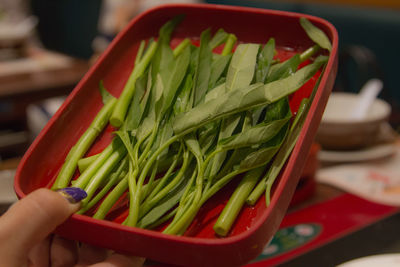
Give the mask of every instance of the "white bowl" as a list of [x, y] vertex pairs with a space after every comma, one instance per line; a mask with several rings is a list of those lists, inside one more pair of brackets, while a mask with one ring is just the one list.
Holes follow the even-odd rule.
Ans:
[[375, 99], [368, 111], [366, 115], [363, 119], [355, 119], [350, 116], [359, 99], [357, 94], [349, 93], [335, 92], [330, 96], [317, 133], [316, 141], [325, 149], [333, 150], [354, 149], [362, 148], [374, 143], [377, 137], [381, 124], [388, 120], [391, 110], [391, 106], [386, 102], [380, 99]]

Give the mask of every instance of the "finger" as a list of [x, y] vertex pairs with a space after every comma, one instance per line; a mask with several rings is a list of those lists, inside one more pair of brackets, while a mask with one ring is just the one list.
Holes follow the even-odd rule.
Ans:
[[79, 257], [78, 266], [85, 266], [99, 262], [103, 261], [107, 258], [108, 254], [108, 252], [106, 249], [97, 247], [83, 243], [79, 249]]
[[63, 222], [74, 212], [79, 208], [79, 204], [73, 204], [60, 194], [56, 192], [46, 189], [40, 189], [30, 194], [12, 206], [0, 219], [0, 258], [10, 261], [10, 267], [15, 262], [22, 262], [26, 261], [26, 256], [31, 249], [53, 231], [57, 226]]
[[118, 254], [111, 254], [105, 261], [89, 266], [92, 267], [138, 267], [142, 266], [145, 260], [144, 258], [137, 257], [133, 256], [129, 256]]
[[50, 261], [52, 267], [66, 267], [73, 266], [77, 263], [78, 259], [78, 247], [75, 241], [65, 239], [56, 235], [55, 235], [52, 241], [50, 249]]
[[49, 235], [48, 237], [39, 243], [34, 246], [30, 251], [28, 256], [30, 264], [31, 265], [37, 267], [46, 267], [50, 266], [49, 264], [49, 260], [50, 246], [51, 238]]

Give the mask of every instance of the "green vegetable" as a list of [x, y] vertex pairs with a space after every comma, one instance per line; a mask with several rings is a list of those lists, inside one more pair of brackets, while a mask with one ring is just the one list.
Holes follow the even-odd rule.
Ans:
[[264, 170], [264, 167], [260, 167], [246, 173], [224, 208], [213, 228], [218, 235], [222, 236], [226, 236], [234, 222], [242, 207], [247, 197], [250, 193], [256, 184], [262, 174]]
[[116, 127], [120, 127], [124, 121], [126, 113], [128, 109], [130, 102], [135, 91], [135, 84], [138, 78], [143, 74], [149, 63], [154, 54], [157, 47], [157, 43], [153, 41], [150, 45], [143, 58], [134, 70], [129, 77], [127, 82], [117, 102], [110, 119], [110, 124]]
[[312, 40], [318, 45], [321, 47], [330, 51], [332, 50], [332, 46], [330, 41], [329, 39], [322, 30], [313, 25], [310, 21], [303, 17], [301, 18], [300, 19], [300, 24], [310, 38]]
[[52, 187], [53, 190], [59, 189], [68, 186], [73, 175], [75, 173], [78, 162], [83, 156], [87, 151], [93, 143], [96, 138], [102, 131], [107, 124], [107, 122], [115, 105], [117, 100], [115, 98], [111, 98], [98, 113], [92, 122], [89, 127], [76, 143], [70, 150], [53, 186]]
[[254, 205], [259, 198], [268, 186], [267, 195], [267, 206], [270, 201], [269, 194], [271, 187], [273, 183], [290, 154], [297, 140], [299, 132], [302, 126], [302, 123], [299, 123], [300, 118], [304, 118], [306, 114], [306, 106], [308, 102], [308, 99], [304, 99], [301, 104], [298, 111], [296, 116], [295, 121], [290, 130], [288, 137], [285, 141], [280, 150], [269, 169], [266, 175], [261, 180], [254, 190], [246, 200], [247, 204]]
[[[274, 39], [270, 38], [266, 44], [242, 43], [236, 44], [237, 36], [220, 29], [212, 36], [212, 29], [206, 29], [201, 33], [199, 46], [192, 45], [192, 41], [186, 37], [175, 48], [171, 49], [171, 38], [176, 27], [182, 20], [184, 16], [177, 16], [160, 28], [158, 38], [142, 41], [139, 46], [133, 69], [118, 100], [108, 93], [100, 81], [100, 92], [105, 104], [86, 132], [72, 149], [60, 173], [62, 177], [56, 181], [54, 187], [73, 185], [85, 189], [88, 194], [79, 213], [95, 212], [92, 217], [103, 220], [126, 192], [130, 211], [122, 224], [133, 227], [152, 228], [169, 221], [163, 233], [183, 235], [204, 203], [240, 174], [240, 182], [214, 227], [217, 234], [223, 236], [227, 235], [245, 202], [252, 204], [265, 192], [268, 204], [271, 187], [294, 146], [308, 110], [301, 107], [293, 121], [289, 103], [290, 95], [300, 88], [316, 74], [329, 58], [318, 53], [327, 46], [325, 38], [312, 24], [302, 21], [302, 25], [315, 44], [308, 49], [282, 62], [274, 57], [277, 53]], [[86, 152], [108, 122], [119, 129], [114, 131], [112, 142], [99, 153], [85, 158]], [[70, 181], [78, 165], [80, 174], [75, 181]], [[214, 52], [222, 48], [221, 55]]]
[[242, 89], [235, 90], [221, 95], [218, 99], [214, 99], [201, 104], [176, 118], [173, 125], [173, 129], [176, 134], [187, 133], [205, 124], [218, 119], [243, 111], [262, 105], [272, 103], [294, 92], [307, 82], [319, 69], [326, 62], [328, 58], [324, 56], [320, 56], [315, 62], [299, 70], [294, 74], [284, 79], [278, 80], [264, 85], [260, 83], [254, 84]]

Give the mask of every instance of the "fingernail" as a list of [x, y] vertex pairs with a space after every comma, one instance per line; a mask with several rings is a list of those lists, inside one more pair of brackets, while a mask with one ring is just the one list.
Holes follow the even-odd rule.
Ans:
[[77, 187], [68, 187], [57, 190], [58, 194], [59, 193], [64, 197], [71, 203], [74, 204], [79, 202], [82, 200], [87, 197], [87, 193], [82, 189]]

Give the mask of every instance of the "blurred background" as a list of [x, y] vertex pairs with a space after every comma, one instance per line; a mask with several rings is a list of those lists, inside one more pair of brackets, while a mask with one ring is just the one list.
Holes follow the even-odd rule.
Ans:
[[[133, 17], [151, 7], [167, 3], [204, 3], [253, 7], [289, 11], [310, 14], [326, 19], [334, 25], [339, 33], [339, 67], [335, 85], [332, 91], [358, 93], [368, 80], [375, 79], [382, 81], [383, 87], [378, 96], [392, 107], [385, 128], [389, 135], [389, 150], [376, 154], [355, 154], [323, 154], [325, 159], [317, 156], [327, 148], [315, 143], [310, 156], [311, 173], [305, 175], [313, 180], [313, 187], [308, 187], [309, 195], [297, 195], [296, 202], [306, 199], [314, 201], [316, 196], [320, 200], [339, 195], [339, 191], [335, 191], [323, 186], [316, 186], [315, 181], [333, 186], [329, 179], [324, 179], [326, 173], [331, 177], [337, 173], [322, 172], [318, 181], [318, 168], [330, 167], [334, 164], [354, 162], [372, 165], [371, 161], [396, 154], [398, 145], [397, 134], [400, 130], [400, 86], [398, 81], [400, 56], [396, 49], [400, 46], [400, 2], [396, 0], [290, 0], [283, 1], [271, 0], [184, 0], [178, 1], [141, 0], [0, 0], [0, 191], [0, 211], [4, 211], [16, 198], [10, 190], [14, 173], [20, 159], [32, 141], [93, 63], [118, 33]], [[380, 229], [384, 226], [388, 229], [399, 220], [398, 216], [393, 220], [387, 222], [385, 214], [375, 220], [385, 224], [373, 224]], [[385, 243], [395, 244], [388, 250], [400, 252], [397, 240], [383, 238]], [[304, 262], [293, 260], [289, 266], [305, 266]], [[359, 253], [352, 256], [361, 256], [370, 249], [362, 246]], [[399, 166], [398, 162], [391, 161], [391, 172], [396, 172], [392, 165]], [[394, 182], [400, 192], [400, 183], [399, 179]], [[341, 261], [352, 257], [346, 255]], [[270, 266], [266, 263], [258, 266]], [[311, 259], [315, 254], [309, 253]], [[340, 190], [351, 190], [343, 187]], [[337, 244], [333, 249], [339, 249]], [[328, 168], [321, 170], [332, 171]]]
[[151, 0], [144, 1], [124, 0], [88, 0], [84, 1], [74, 0], [0, 0], [0, 138], [0, 161], [21, 157], [27, 147], [62, 101], [59, 99], [48, 101], [51, 97], [62, 97], [70, 92], [92, 63], [119, 31], [136, 15], [153, 6], [169, 2], [206, 3], [233, 5], [282, 10], [311, 14], [327, 19], [337, 28], [340, 38], [340, 64], [334, 91], [357, 92], [370, 78], [377, 78], [383, 81], [384, 87], [379, 96], [389, 103], [393, 109], [390, 118], [390, 123], [396, 130], [400, 124], [400, 93], [397, 77], [399, 56], [395, 49], [400, 46], [400, 2], [393, 0], [344, 1], [340, 0], [297, 0], [289, 1], [247, 0], [210, 0], [206, 1], [196, 0], [157, 1]]
[[[358, 92], [364, 83], [371, 78], [380, 78], [384, 83], [384, 88], [379, 96], [389, 102], [393, 109], [390, 120], [391, 125], [396, 129], [400, 124], [400, 117], [398, 111], [400, 107], [400, 90], [398, 90], [397, 74], [399, 57], [395, 50], [400, 44], [400, 21], [399, 10], [400, 4], [396, 1], [356, 1], [328, 0], [312, 1], [308, 0], [300, 1], [232, 0], [202, 1], [198, 0], [174, 1], [94, 0], [81, 1], [77, 0], [0, 0], [0, 81], [1, 85], [0, 100], [0, 157], [2, 161], [21, 156], [31, 141], [62, 101], [59, 99], [48, 101], [49, 97], [62, 97], [70, 91], [86, 71], [90, 65], [120, 30], [136, 15], [153, 6], [168, 2], [199, 2], [256, 7], [305, 13], [314, 15], [327, 19], [337, 28], [340, 38], [340, 67], [334, 91], [343, 91]], [[43, 101], [39, 106], [31, 106]]]

